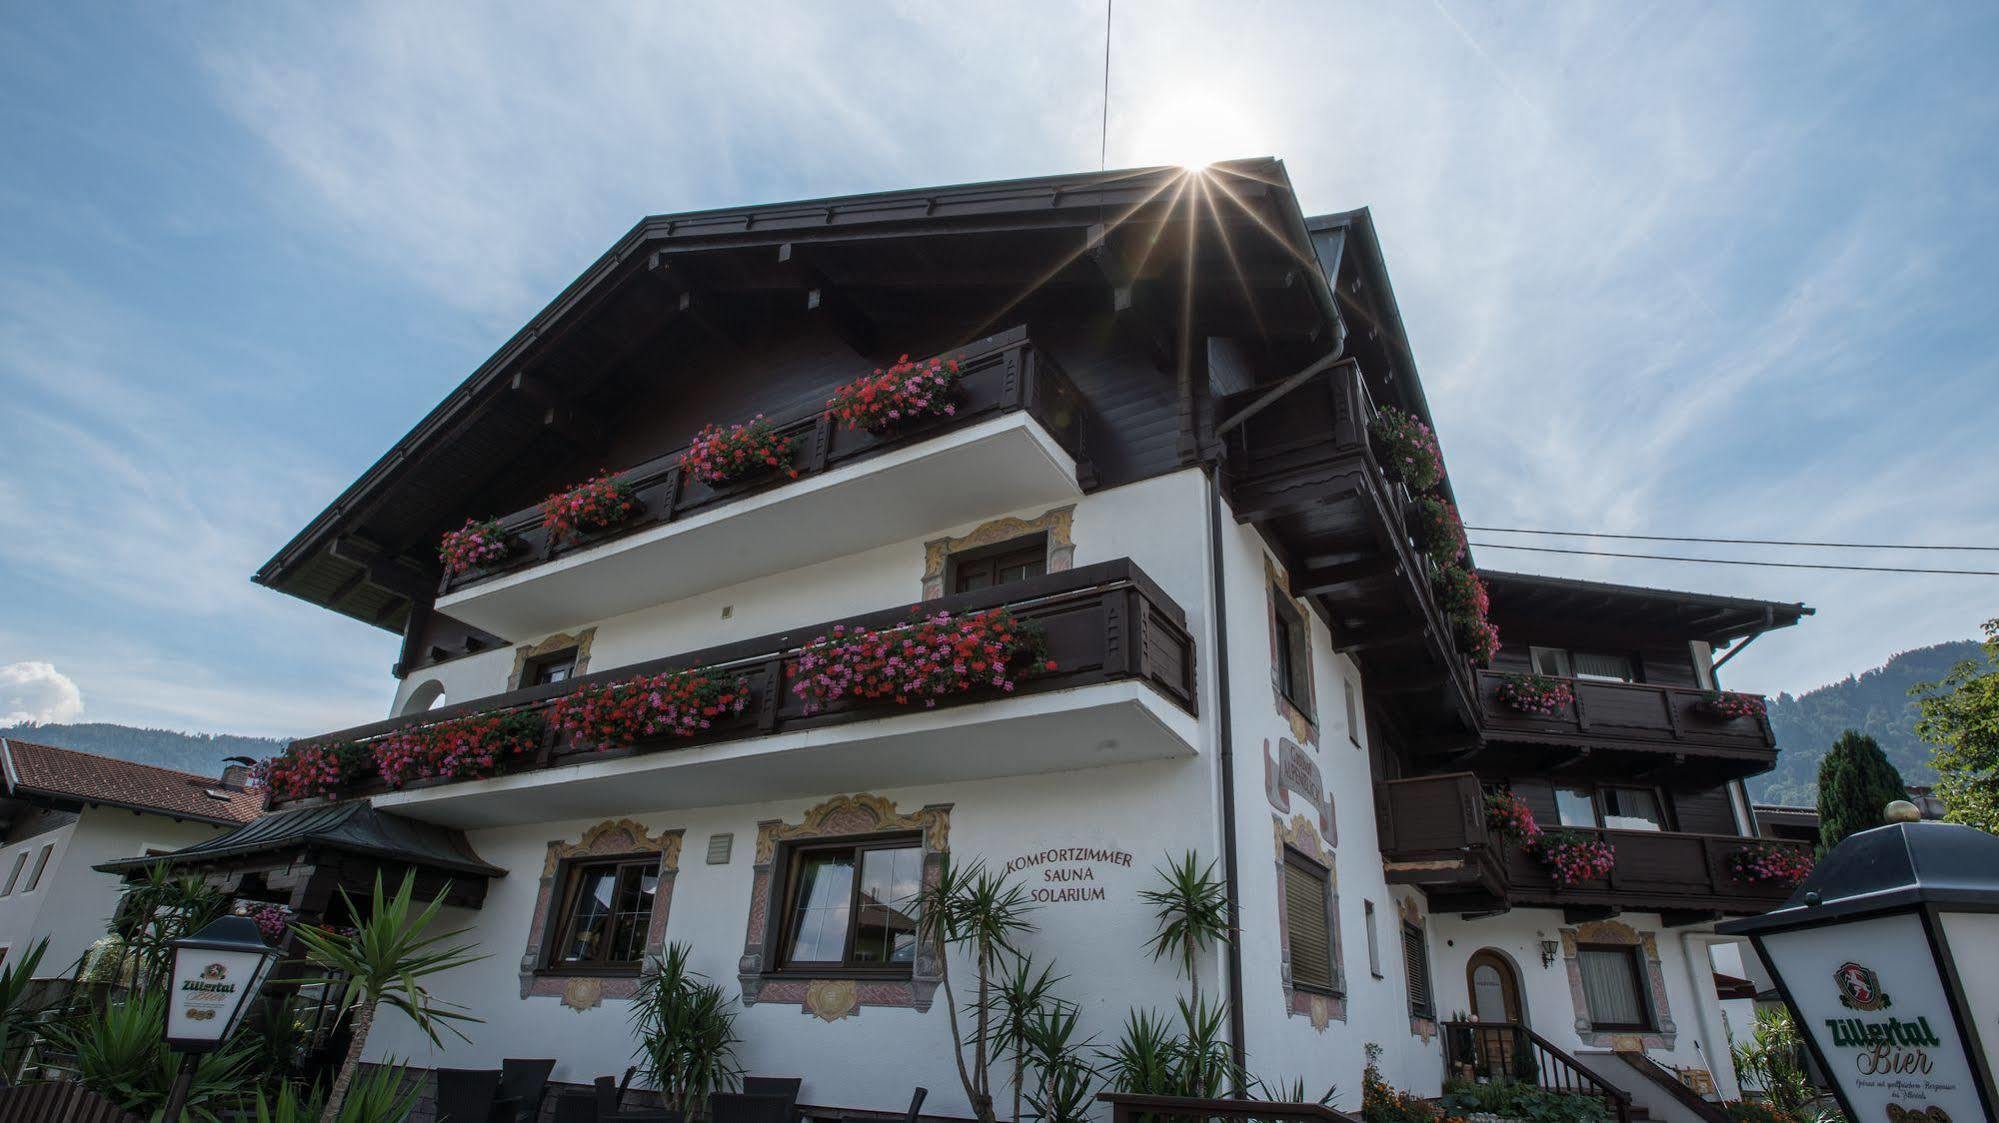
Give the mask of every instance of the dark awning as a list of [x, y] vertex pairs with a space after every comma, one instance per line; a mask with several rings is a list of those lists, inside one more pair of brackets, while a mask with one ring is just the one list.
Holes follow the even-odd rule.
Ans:
[[1799, 603], [1781, 602], [1481, 569], [1479, 574], [1489, 586], [1495, 617], [1568, 618], [1606, 623], [1720, 645], [1745, 636], [1797, 624], [1802, 617], [1814, 614], [1814, 609]]
[[246, 857], [316, 850], [341, 852], [392, 861], [443, 874], [489, 878], [504, 876], [507, 871], [484, 861], [472, 849], [461, 831], [381, 812], [362, 799], [335, 804], [305, 807], [267, 815], [231, 832], [164, 855], [117, 859], [93, 867], [101, 872], [124, 873], [162, 862], [177, 866], [240, 861]]

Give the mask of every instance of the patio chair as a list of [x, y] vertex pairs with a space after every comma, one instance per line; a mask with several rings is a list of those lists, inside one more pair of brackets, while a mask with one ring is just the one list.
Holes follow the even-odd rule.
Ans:
[[[927, 1088], [919, 1086], [914, 1089], [912, 1097], [901, 1123], [918, 1123], [920, 1116], [920, 1109], [927, 1096]], [[864, 1117], [849, 1115], [841, 1115], [842, 1123], [881, 1123], [878, 1117]]]
[[437, 1083], [436, 1114], [437, 1123], [490, 1123], [501, 1077], [501, 1070], [439, 1068], [435, 1070]]
[[623, 1085], [611, 1076], [598, 1076], [594, 1082], [596, 1118], [601, 1123], [682, 1123], [683, 1117], [680, 1112], [655, 1108], [626, 1108], [622, 1106], [624, 1091], [634, 1073], [628, 1069]]
[[799, 1116], [797, 1102], [803, 1078], [795, 1077], [779, 1077], [745, 1076], [742, 1081], [742, 1090], [744, 1094], [780, 1097], [786, 1102], [788, 1123], [798, 1123]]
[[496, 1102], [496, 1109], [503, 1101], [514, 1100], [514, 1114], [502, 1116], [496, 1112], [495, 1119], [508, 1123], [533, 1123], [538, 1120], [547, 1089], [548, 1080], [556, 1063], [554, 1059], [529, 1059], [503, 1058], [499, 1089], [500, 1102]]
[[710, 1123], [790, 1123], [794, 1105], [780, 1095], [764, 1095], [744, 1093], [718, 1093], [709, 1095]]

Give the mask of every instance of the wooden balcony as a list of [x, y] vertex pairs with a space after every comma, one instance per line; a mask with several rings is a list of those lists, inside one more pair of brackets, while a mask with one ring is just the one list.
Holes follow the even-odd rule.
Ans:
[[1377, 816], [1388, 882], [1424, 886], [1436, 910], [1484, 913], [1514, 907], [1559, 907], [1579, 915], [1608, 915], [1621, 911], [1662, 912], [1670, 924], [1723, 914], [1754, 914], [1776, 906], [1789, 896], [1791, 886], [1740, 881], [1731, 874], [1730, 861], [1740, 850], [1759, 843], [1795, 847], [1809, 855], [1810, 846], [1743, 837], [1670, 832], [1569, 828], [1612, 844], [1616, 854], [1615, 866], [1608, 878], [1571, 885], [1557, 883], [1544, 865], [1519, 845], [1493, 835], [1485, 821], [1482, 789], [1473, 774], [1457, 773], [1383, 782], [1377, 789]]
[[[1701, 703], [1707, 692], [1691, 688], [1570, 679], [1574, 701], [1561, 716], [1545, 717], [1520, 713], [1499, 700], [1498, 690], [1507, 675], [1482, 670], [1475, 677], [1479, 718], [1486, 746], [1477, 757], [1481, 771], [1534, 771], [1558, 756], [1566, 760], [1586, 751], [1592, 758], [1590, 771], [1612, 774], [1633, 765], [1649, 769], [1657, 765], [1660, 753], [1683, 759], [1683, 766], [1715, 781], [1744, 777], [1765, 771], [1775, 762], [1776, 745], [1767, 717], [1721, 718], [1705, 713]], [[1639, 763], [1633, 754], [1644, 754], [1647, 760]], [[1573, 769], [1580, 761], [1567, 760]]]
[[778, 431], [793, 438], [791, 471], [713, 488], [690, 478], [681, 469], [682, 447], [617, 474], [636, 491], [643, 510], [626, 523], [572, 540], [552, 541], [535, 506], [501, 518], [518, 548], [503, 564], [443, 579], [436, 607], [455, 618], [510, 640], [520, 640], [879, 546], [1044, 502], [1073, 499], [1095, 483], [1085, 439], [1087, 416], [1080, 396], [1055, 361], [1018, 327], [960, 349], [963, 373], [956, 412], [887, 436], [837, 426], [819, 402], [770, 419]]
[[1403, 719], [1413, 734], [1462, 732], [1473, 720], [1469, 662], [1458, 653], [1450, 625], [1434, 597], [1435, 566], [1412, 539], [1409, 491], [1382, 471], [1368, 433], [1376, 409], [1359, 365], [1351, 359], [1337, 364], [1265, 403], [1269, 388], [1252, 389], [1221, 399], [1215, 413], [1225, 421], [1260, 404], [1264, 407], [1225, 434], [1227, 495], [1239, 521], [1258, 524], [1293, 556], [1292, 592], [1318, 601], [1334, 624], [1334, 644], [1362, 662], [1371, 692], [1405, 701]]
[[676, 807], [732, 804], [831, 792], [1087, 768], [1194, 754], [1195, 652], [1183, 611], [1134, 564], [1122, 559], [922, 603], [921, 612], [968, 613], [1003, 607], [1040, 628], [1055, 670], [1024, 676], [1009, 695], [986, 689], [939, 700], [934, 710], [884, 701], [840, 701], [811, 714], [791, 689], [801, 648], [839, 625], [884, 629], [912, 619], [909, 605], [610, 670], [324, 735], [311, 740], [368, 743], [389, 734], [462, 716], [543, 709], [567, 693], [641, 675], [700, 668], [737, 674], [748, 682], [751, 704], [741, 716], [723, 718], [701, 736], [603, 748], [573, 746], [550, 732], [537, 751], [492, 778], [418, 781], [392, 792], [377, 779], [342, 794], [363, 795], [406, 816], [453, 826], [479, 826]]

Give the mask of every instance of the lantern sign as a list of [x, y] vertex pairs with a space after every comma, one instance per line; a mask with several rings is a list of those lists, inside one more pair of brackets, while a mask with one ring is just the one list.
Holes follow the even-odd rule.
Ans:
[[1717, 925], [1718, 933], [1747, 935], [1764, 961], [1802, 1034], [1853, 1123], [1963, 1123], [1999, 1119], [1993, 1076], [1999, 1047], [1999, 838], [1960, 824], [1902, 821], [1851, 836], [1825, 855], [1784, 906], [1767, 914]]
[[166, 1033], [167, 1044], [176, 1052], [195, 1053], [214, 1051], [235, 1032], [278, 954], [264, 943], [255, 922], [245, 917], [228, 916], [217, 919], [194, 935], [173, 941], [174, 956]]

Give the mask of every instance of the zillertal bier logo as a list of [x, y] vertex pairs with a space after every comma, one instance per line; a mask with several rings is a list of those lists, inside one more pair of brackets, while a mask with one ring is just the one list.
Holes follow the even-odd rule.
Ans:
[[1872, 969], [1848, 960], [1834, 971], [1834, 977], [1841, 993], [1841, 1004], [1847, 1008], [1860, 1011], [1877, 1011], [1889, 1008], [1893, 1003], [1882, 988], [1878, 977]]

